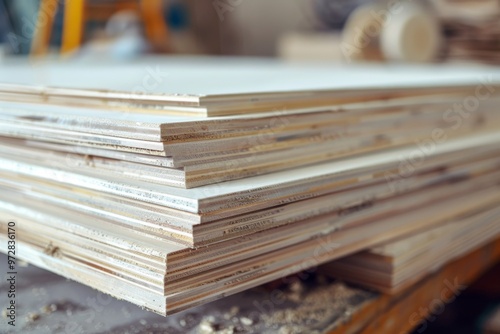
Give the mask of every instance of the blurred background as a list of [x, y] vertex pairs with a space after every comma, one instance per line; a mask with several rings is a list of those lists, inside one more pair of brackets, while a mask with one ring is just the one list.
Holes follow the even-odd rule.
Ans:
[[500, 0], [390, 0], [386, 1], [360, 0], [116, 0], [0, 0], [0, 55], [86, 57], [126, 59], [144, 54], [230, 55], [279, 57], [288, 60], [316, 60], [336, 62], [467, 62], [498, 63], [500, 48]]

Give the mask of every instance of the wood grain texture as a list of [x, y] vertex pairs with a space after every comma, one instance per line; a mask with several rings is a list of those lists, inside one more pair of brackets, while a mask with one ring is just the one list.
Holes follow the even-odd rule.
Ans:
[[[405, 73], [367, 67], [337, 70], [335, 78], [323, 67], [305, 66], [291, 67], [270, 62], [227, 60], [227, 68], [214, 60], [170, 60], [164, 69], [145, 67], [143, 61], [126, 66], [101, 63], [98, 73], [63, 64], [47, 64], [52, 75], [41, 83], [31, 77], [35, 74], [12, 65], [17, 77], [0, 86], [0, 242], [5, 246], [7, 221], [16, 220], [21, 257], [31, 263], [163, 315], [185, 310], [372, 247], [382, 247], [357, 262], [370, 263], [371, 281], [382, 286], [385, 278], [402, 289], [423, 278], [428, 264], [439, 266], [452, 259], [446, 254], [459, 253], [461, 241], [480, 246], [489, 234], [496, 235], [499, 229], [491, 217], [498, 215], [500, 196], [500, 115], [497, 111], [500, 91], [495, 71], [488, 69], [445, 69], [405, 67]], [[435, 236], [420, 238], [409, 246], [388, 247], [380, 245], [440, 227], [448, 239], [435, 249]], [[140, 95], [131, 82], [151, 83], [154, 78], [158, 84]], [[438, 248], [444, 255], [433, 258], [424, 255]], [[68, 69], [80, 79], [68, 80]], [[472, 111], [469, 102], [478, 100], [478, 106]], [[0, 72], [0, 82], [12, 71]], [[477, 76], [491, 74], [478, 84]]]

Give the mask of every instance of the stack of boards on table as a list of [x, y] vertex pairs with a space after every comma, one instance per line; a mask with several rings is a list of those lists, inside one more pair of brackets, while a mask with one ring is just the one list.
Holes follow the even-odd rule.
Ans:
[[473, 212], [469, 215], [461, 217], [446, 224], [396, 241], [348, 256], [324, 265], [321, 269], [329, 275], [387, 293], [397, 293], [409, 287], [426, 275], [434, 272], [448, 263], [477, 249], [483, 245], [498, 239], [500, 235], [500, 208], [496, 206], [488, 210]]
[[500, 114], [497, 109], [500, 98], [500, 76], [490, 68], [403, 67], [381, 68], [366, 66], [351, 68], [306, 65], [294, 66], [260, 60], [155, 60], [127, 65], [85, 66], [45, 64], [42, 68], [26, 68], [14, 63], [0, 71], [0, 176], [1, 241], [7, 242], [7, 221], [16, 221], [18, 256], [34, 264], [164, 315], [216, 299], [398, 238], [490, 211], [500, 204]]
[[445, 52], [448, 59], [463, 61], [467, 60], [472, 61], [498, 64], [500, 60], [500, 3], [496, 0], [431, 0], [438, 17], [439, 17], [443, 27], [447, 46]]

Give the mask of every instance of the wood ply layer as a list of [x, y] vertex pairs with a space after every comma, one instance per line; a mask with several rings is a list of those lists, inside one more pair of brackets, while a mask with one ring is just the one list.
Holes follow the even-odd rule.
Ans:
[[[129, 177], [140, 181], [151, 182], [168, 186], [188, 188], [257, 175], [325, 161], [330, 160], [347, 159], [353, 155], [372, 153], [383, 149], [400, 147], [404, 145], [412, 144], [416, 140], [427, 140], [428, 131], [422, 131], [419, 138], [414, 137], [408, 138], [403, 134], [396, 137], [387, 135], [382, 141], [376, 136], [372, 139], [340, 145], [338, 144], [331, 148], [332, 144], [312, 145], [306, 152], [302, 151], [295, 155], [293, 153], [296, 149], [283, 152], [264, 154], [256, 154], [247, 158], [232, 160], [224, 160], [216, 163], [204, 164], [200, 166], [190, 166], [179, 169], [152, 166], [104, 158], [91, 155], [78, 155], [67, 153], [56, 153], [14, 145], [0, 145], [0, 154], [5, 157], [18, 156], [46, 163], [55, 168], [69, 168], [73, 171], [101, 171], [111, 173], [115, 176]], [[273, 160], [277, 158], [279, 162]]]
[[[71, 210], [102, 219], [118, 228], [128, 228], [183, 244], [199, 246], [215, 242], [243, 236], [262, 230], [296, 222], [303, 219], [324, 214], [343, 215], [359, 208], [371, 205], [376, 201], [407, 192], [441, 185], [445, 187], [455, 181], [493, 176], [500, 165], [500, 158], [496, 158], [499, 150], [482, 148], [470, 152], [466, 151], [455, 157], [449, 157], [426, 169], [417, 172], [410, 178], [404, 178], [398, 181], [397, 191], [390, 186], [385, 178], [365, 185], [354, 185], [343, 190], [339, 189], [327, 195], [316, 197], [227, 218], [216, 216], [208, 217], [175, 210], [143, 202], [125, 199], [81, 188], [64, 186], [32, 177], [20, 177], [13, 174], [0, 174], [0, 184], [6, 191], [19, 193], [29, 201], [42, 202]], [[469, 154], [465, 158], [463, 153]]]
[[[75, 168], [89, 167], [113, 171], [117, 174], [178, 187], [189, 188], [296, 167], [403, 145], [428, 139], [434, 129], [445, 129], [447, 137], [466, 134], [470, 131], [485, 131], [498, 128], [499, 114], [489, 108], [496, 108], [497, 98], [492, 97], [481, 102], [480, 108], [462, 119], [458, 130], [448, 128], [450, 119], [445, 122], [445, 117], [452, 102], [461, 100], [437, 101], [433, 103], [427, 100], [404, 106], [378, 107], [378, 111], [359, 106], [344, 110], [311, 113], [305, 117], [300, 114], [272, 116], [279, 117], [279, 122], [272, 122], [272, 117], [253, 118], [261, 122], [259, 131], [241, 136], [236, 132], [223, 139], [202, 137], [204, 133], [210, 133], [210, 127], [216, 127], [218, 120], [207, 121], [208, 125], [200, 125], [201, 121], [173, 121], [170, 125], [182, 124], [192, 131], [201, 130], [200, 139], [174, 142], [151, 141], [82, 132], [68, 131], [74, 122], [80, 122], [89, 131], [96, 121], [90, 115], [84, 116], [69, 115], [60, 121], [59, 128], [40, 125], [51, 123], [52, 118], [40, 112], [23, 114], [22, 109], [4, 107], [4, 116], [15, 117], [0, 122], [0, 133], [33, 139], [23, 141], [21, 145], [61, 151], [67, 154], [62, 160], [65, 165], [72, 159]], [[145, 126], [146, 130], [156, 127], [161, 127], [162, 123], [134, 122], [131, 133], [141, 134], [140, 126]], [[113, 121], [102, 120], [101, 131], [109, 125], [108, 133], [112, 133]], [[11, 146], [21, 142], [4, 137], [2, 141]], [[225, 118], [219, 121], [227, 126], [232, 118]], [[85, 156], [72, 155], [79, 152]], [[160, 156], [171, 153], [170, 157]], [[114, 125], [119, 129], [121, 125]]]
[[[101, 109], [133, 111], [139, 113], [177, 114], [207, 116], [244, 114], [266, 112], [275, 109], [290, 109], [365, 101], [380, 100], [401, 96], [431, 96], [463, 91], [477, 85], [477, 76], [494, 74], [491, 84], [499, 83], [496, 71], [465, 67], [407, 66], [390, 70], [374, 66], [342, 67], [337, 66], [293, 65], [270, 61], [250, 59], [232, 60], [229, 66], [227, 61], [203, 58], [190, 60], [190, 66], [174, 58], [167, 59], [153, 58], [141, 64], [108, 64], [104, 66], [86, 63], [81, 66], [69, 66], [60, 63], [48, 62], [34, 67], [22, 62], [11, 62], [3, 66], [0, 77], [0, 96], [3, 100], [26, 101], [45, 104], [82, 105]], [[146, 90], [142, 83], [146, 80], [154, 79], [154, 85]], [[45, 74], [37, 77], [39, 69]], [[120, 73], [119, 79], [115, 73]]]
[[[347, 215], [338, 216], [330, 214], [323, 215], [243, 237], [193, 249], [170, 243], [164, 239], [124, 228], [116, 229], [104, 221], [81, 214], [77, 214], [64, 208], [47, 205], [33, 205], [29, 207], [22, 205], [23, 201], [30, 201], [29, 197], [1, 194], [2, 203], [1, 208], [10, 216], [14, 214], [20, 221], [45, 222], [40, 228], [45, 228], [50, 237], [46, 243], [51, 243], [62, 251], [66, 249], [71, 253], [78, 247], [96, 249], [100, 243], [117, 248], [116, 258], [121, 253], [121, 261], [128, 261], [127, 252], [131, 252], [132, 258], [145, 255], [151, 261], [155, 260], [159, 264], [165, 263], [164, 271], [166, 280], [171, 281], [267, 252], [275, 251], [321, 235], [367, 225], [384, 217], [388, 217], [423, 208], [438, 200], [448, 200], [471, 193], [476, 193], [487, 189], [492, 193], [498, 192], [499, 173], [477, 178], [467, 179], [449, 184], [439, 185], [374, 202], [372, 206]], [[23, 233], [35, 233], [37, 239], [45, 233], [36, 233], [36, 226], [31, 226], [32, 232], [24, 231]], [[89, 239], [95, 239], [97, 243], [85, 245]], [[130, 265], [137, 265], [137, 260]], [[66, 246], [61, 245], [63, 239]]]
[[[408, 213], [389, 217], [359, 229], [339, 231], [293, 246], [262, 256], [244, 260], [234, 264], [211, 270], [205, 273], [200, 273], [190, 279], [184, 278], [180, 286], [183, 290], [172, 295], [168, 294], [169, 283], [167, 283], [167, 294], [164, 299], [166, 302], [165, 309], [161, 309], [162, 303], [148, 293], [141, 294], [136, 292], [138, 287], [132, 288], [126, 281], [113, 279], [109, 272], [97, 270], [95, 266], [83, 268], [81, 263], [72, 262], [70, 266], [78, 269], [67, 270], [64, 252], [61, 252], [62, 260], [58, 257], [45, 256], [38, 250], [37, 256], [31, 255], [27, 260], [32, 259], [38, 264], [37, 258], [42, 257], [43, 262], [42, 266], [48, 269], [93, 286], [106, 292], [144, 306], [162, 314], [173, 312], [202, 303], [290, 274], [295, 271], [330, 260], [370, 245], [373, 245], [438, 224], [443, 223], [459, 216], [469, 215], [473, 212], [484, 210], [489, 206], [496, 206], [499, 200], [498, 191], [490, 193], [483, 191], [471, 200], [467, 195], [462, 199], [447, 200], [430, 205], [424, 212], [418, 211], [418, 214]], [[132, 289], [128, 294], [119, 293], [117, 289], [126, 285]], [[103, 286], [104, 280], [115, 282], [116, 287], [110, 289]], [[457, 211], [447, 212], [445, 208], [450, 206], [459, 207]], [[95, 276], [102, 277], [99, 281], [92, 280]], [[196, 286], [187, 288], [191, 283]], [[57, 266], [50, 263], [56, 262]]]
[[[385, 179], [389, 175], [398, 175], [401, 156], [407, 156], [416, 150], [414, 147], [409, 147], [356, 157], [348, 160], [316, 165], [299, 169], [234, 181], [192, 189], [178, 189], [151, 183], [137, 182], [130, 179], [124, 179], [103, 171], [74, 173], [70, 168], [53, 168], [48, 164], [23, 158], [10, 159], [0, 158], [0, 169], [6, 172], [14, 171], [20, 175], [30, 176], [35, 175], [49, 181], [61, 182], [66, 185], [85, 188], [131, 199], [143, 201], [193, 213], [206, 214], [217, 214], [222, 218], [296, 201], [302, 199], [323, 195], [331, 192], [363, 184], [368, 184]], [[438, 145], [423, 161], [419, 168], [431, 168], [448, 153], [460, 155], [461, 150], [495, 147], [498, 142], [499, 134], [495, 132], [448, 141]]]
[[[7, 221], [15, 221], [20, 258], [161, 314], [176, 312], [357, 252], [435, 228], [482, 217], [485, 229], [446, 234], [458, 237], [439, 249], [456, 253], [463, 237], [476, 244], [498, 229], [487, 220], [497, 215], [500, 201], [500, 115], [497, 111], [500, 98], [500, 72], [493, 69], [422, 66], [345, 68], [322, 66], [291, 66], [259, 60], [170, 60], [160, 64], [148, 63], [69, 66], [50, 62], [42, 66], [48, 75], [37, 77], [38, 68], [13, 63], [0, 71], [0, 243], [5, 250]], [[406, 284], [414, 270], [429, 260], [413, 261], [433, 245], [432, 237], [413, 249], [397, 248], [401, 257], [391, 263], [389, 248], [380, 251], [384, 261], [369, 268], [387, 268], [387, 263], [401, 266], [394, 272], [397, 282]], [[162, 73], [154, 87], [138, 94], [137, 86], [161, 67]], [[436, 130], [446, 137], [436, 144]], [[466, 103], [478, 101], [477, 109]], [[408, 165], [418, 155], [416, 166]]]
[[[154, 155], [173, 156], [182, 156], [189, 152], [193, 154], [224, 152], [230, 152], [236, 148], [240, 150], [252, 148], [260, 150], [271, 144], [306, 136], [328, 138], [328, 134], [338, 139], [341, 135], [346, 137], [374, 133], [381, 133], [388, 130], [395, 131], [408, 126], [420, 124], [424, 125], [449, 127], [454, 124], [454, 117], [443, 117], [444, 113], [452, 104], [461, 101], [457, 100], [447, 104], [431, 105], [418, 108], [414, 107], [390, 112], [386, 111], [380, 115], [350, 116], [348, 112], [343, 116], [336, 113], [328, 113], [331, 119], [313, 119], [299, 127], [288, 126], [288, 117], [268, 120], [267, 128], [254, 133], [240, 135], [223, 138], [203, 138], [170, 142], [163, 142], [156, 140], [144, 140], [114, 136], [111, 128], [104, 134], [95, 134], [86, 132], [70, 131], [67, 127], [57, 128], [43, 126], [40, 121], [21, 122], [8, 119], [0, 121], [1, 129], [3, 136], [11, 136], [71, 144], [77, 142], [81, 145], [108, 147], [115, 150], [134, 150], [138, 152], [150, 152]], [[480, 115], [488, 118], [497, 116], [491, 110], [496, 109], [495, 98], [481, 102], [481, 107], [462, 119], [466, 124], [470, 123], [469, 116], [474, 119]], [[210, 130], [200, 130], [198, 134], [204, 134]]]
[[[15, 125], [36, 126], [48, 129], [61, 130], [131, 139], [171, 143], [179, 143], [200, 140], [214, 140], [242, 136], [261, 135], [266, 132], [279, 133], [329, 123], [345, 127], [359, 123], [372, 122], [377, 119], [391, 120], [399, 115], [426, 114], [430, 113], [439, 114], [450, 108], [455, 103], [463, 103], [466, 96], [439, 96], [408, 99], [387, 99], [365, 103], [327, 107], [320, 109], [288, 110], [277, 110], [262, 114], [201, 119], [197, 118], [127, 112], [113, 112], [83, 108], [50, 106], [22, 103], [14, 103], [0, 102], [0, 120], [9, 122]], [[494, 101], [499, 98], [492, 87], [487, 99], [481, 99], [480, 107], [495, 106]], [[477, 89], [471, 89], [469, 96], [475, 96]]]

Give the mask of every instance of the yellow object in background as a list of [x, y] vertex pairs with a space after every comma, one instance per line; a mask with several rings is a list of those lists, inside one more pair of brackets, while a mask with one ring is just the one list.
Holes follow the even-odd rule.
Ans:
[[85, 0], [71, 0], [65, 1], [64, 12], [64, 25], [61, 49], [61, 53], [69, 53], [73, 52], [80, 47], [83, 34], [84, 20], [84, 12]]
[[[121, 10], [131, 10], [138, 12], [145, 29], [145, 34], [148, 40], [155, 49], [164, 52], [169, 50], [168, 43], [168, 28], [163, 15], [163, 0], [141, 0], [137, 1], [129, 0], [116, 0], [105, 3], [87, 0], [66, 0], [64, 3], [64, 18], [61, 51], [62, 54], [71, 54], [80, 48], [83, 40], [86, 21], [94, 19], [105, 20], [115, 13]], [[47, 53], [55, 15], [58, 9], [58, 0], [41, 0], [35, 34], [32, 42], [31, 55], [43, 55]]]

